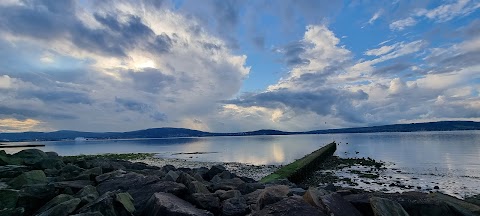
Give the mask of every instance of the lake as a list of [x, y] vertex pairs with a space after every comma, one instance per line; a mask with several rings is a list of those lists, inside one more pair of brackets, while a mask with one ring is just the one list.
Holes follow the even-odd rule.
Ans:
[[[480, 193], [480, 162], [480, 131], [454, 131], [450, 132], [426, 132], [392, 133], [338, 134], [310, 135], [225, 137], [154, 139], [108, 140], [44, 142], [34, 142], [47, 145], [40, 148], [44, 151], [54, 151], [62, 155], [96, 154], [109, 153], [158, 153], [159, 157], [172, 158], [180, 158], [197, 161], [238, 162], [260, 165], [267, 164], [284, 164], [289, 163], [333, 141], [339, 144], [335, 154], [341, 157], [368, 157], [378, 160], [388, 162], [390, 168], [400, 169], [403, 173], [389, 173], [402, 181], [417, 182], [412, 184], [431, 186], [435, 184], [440, 185], [451, 193], [461, 191], [461, 193], [472, 192]], [[6, 149], [7, 153], [12, 153], [21, 149]], [[177, 154], [199, 152], [204, 154]], [[368, 184], [363, 186], [369, 188]]]

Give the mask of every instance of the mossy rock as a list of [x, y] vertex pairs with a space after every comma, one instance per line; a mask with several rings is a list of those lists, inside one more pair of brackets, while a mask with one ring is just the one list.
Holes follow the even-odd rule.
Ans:
[[68, 201], [74, 198], [73, 196], [65, 194], [60, 194], [52, 199], [43, 206], [37, 211], [39, 214], [43, 212], [47, 211], [55, 206], [56, 206], [61, 203]]
[[4, 189], [0, 189], [0, 209], [12, 209], [16, 207], [16, 204], [19, 196], [19, 192], [18, 190]]
[[135, 209], [133, 202], [133, 199], [129, 193], [118, 193], [117, 195], [116, 193], [115, 201], [116, 201], [123, 205], [126, 210], [131, 213], [132, 213], [136, 210]]
[[48, 182], [47, 178], [45, 174], [42, 170], [31, 170], [33, 171], [26, 172], [16, 177], [9, 182], [9, 185], [13, 188], [18, 189], [25, 185], [39, 184], [46, 183]]

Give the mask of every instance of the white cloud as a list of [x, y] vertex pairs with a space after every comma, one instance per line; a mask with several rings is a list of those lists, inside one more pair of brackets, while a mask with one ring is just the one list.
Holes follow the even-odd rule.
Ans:
[[372, 56], [378, 56], [386, 54], [390, 52], [396, 48], [397, 44], [393, 44], [395, 45], [388, 46], [384, 46], [380, 47], [381, 48], [367, 50], [364, 54], [367, 55]]
[[471, 13], [480, 7], [480, 3], [478, 1], [466, 0], [457, 0], [455, 3], [441, 5], [435, 8], [430, 10], [424, 9], [418, 10], [415, 15], [418, 16], [424, 16], [429, 19], [433, 20], [437, 22], [445, 22], [453, 19], [459, 17], [467, 15]]
[[374, 14], [369, 20], [368, 22], [369, 24], [373, 24], [378, 18], [381, 18], [379, 17], [383, 14], [383, 10], [381, 9], [375, 13]]
[[408, 27], [413, 26], [417, 24], [417, 22], [414, 18], [410, 17], [403, 19], [392, 22], [389, 27], [390, 27], [391, 30], [400, 31], [401, 31]]

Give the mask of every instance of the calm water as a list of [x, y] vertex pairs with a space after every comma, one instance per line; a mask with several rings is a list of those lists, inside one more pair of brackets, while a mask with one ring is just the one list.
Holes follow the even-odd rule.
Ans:
[[[142, 153], [147, 152], [158, 153], [159, 157], [176, 158], [199, 161], [234, 162], [248, 163], [257, 165], [268, 164], [285, 164], [293, 161], [333, 141], [339, 144], [335, 154], [341, 157], [368, 157], [388, 162], [390, 169], [381, 175], [384, 180], [379, 187], [374, 181], [369, 184], [364, 183], [360, 179], [360, 188], [368, 189], [396, 191], [387, 185], [392, 181], [403, 183], [424, 189], [440, 186], [440, 191], [459, 197], [480, 193], [480, 131], [459, 131], [457, 132], [431, 132], [397, 133], [344, 134], [316, 135], [270, 136], [192, 138], [117, 140], [41, 142], [47, 146], [40, 148], [44, 151], [54, 151], [62, 155], [96, 154], [109, 153]], [[202, 152], [205, 154], [177, 154], [193, 152]], [[9, 154], [22, 149], [8, 149]], [[343, 175], [349, 177], [349, 173], [338, 172], [338, 175]]]
[[[431, 132], [397, 133], [340, 134], [322, 135], [263, 136], [239, 137], [178, 138], [174, 139], [101, 140], [97, 141], [75, 141], [41, 142], [47, 146], [39, 148], [45, 151], [54, 151], [62, 155], [145, 152], [159, 153], [163, 157], [183, 158], [194, 160], [206, 161], [239, 162], [255, 164], [283, 164], [291, 162], [333, 141], [339, 143], [336, 154], [341, 157], [370, 157], [375, 159], [394, 163], [398, 166], [405, 167], [433, 167], [449, 169], [461, 169], [480, 172], [480, 131], [460, 131], [456, 132]], [[211, 152], [207, 154], [184, 155], [175, 153], [187, 153], [189, 152]], [[20, 150], [18, 149], [8, 149], [9, 153]]]

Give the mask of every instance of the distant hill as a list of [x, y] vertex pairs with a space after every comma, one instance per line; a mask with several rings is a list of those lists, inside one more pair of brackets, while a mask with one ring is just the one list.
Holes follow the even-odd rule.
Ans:
[[405, 132], [428, 131], [444, 131], [467, 130], [480, 130], [480, 122], [466, 121], [443, 121], [439, 122], [418, 123], [404, 124], [399, 124], [378, 126], [353, 128], [335, 129], [318, 130], [303, 132], [287, 132], [276, 130], [261, 130], [245, 132], [231, 133], [214, 133], [182, 128], [156, 128], [141, 130], [126, 132], [84, 132], [63, 130], [52, 132], [33, 132], [11, 133], [0, 133], [0, 141], [6, 142], [11, 141], [32, 141], [36, 140], [43, 141], [72, 140], [78, 137], [84, 137], [90, 139], [120, 139], [143, 138], [162, 138], [185, 137], [198, 137], [221, 136], [244, 136], [267, 135], [281, 135], [304, 134], [323, 134], [346, 133], [365, 133], [388, 132]]

